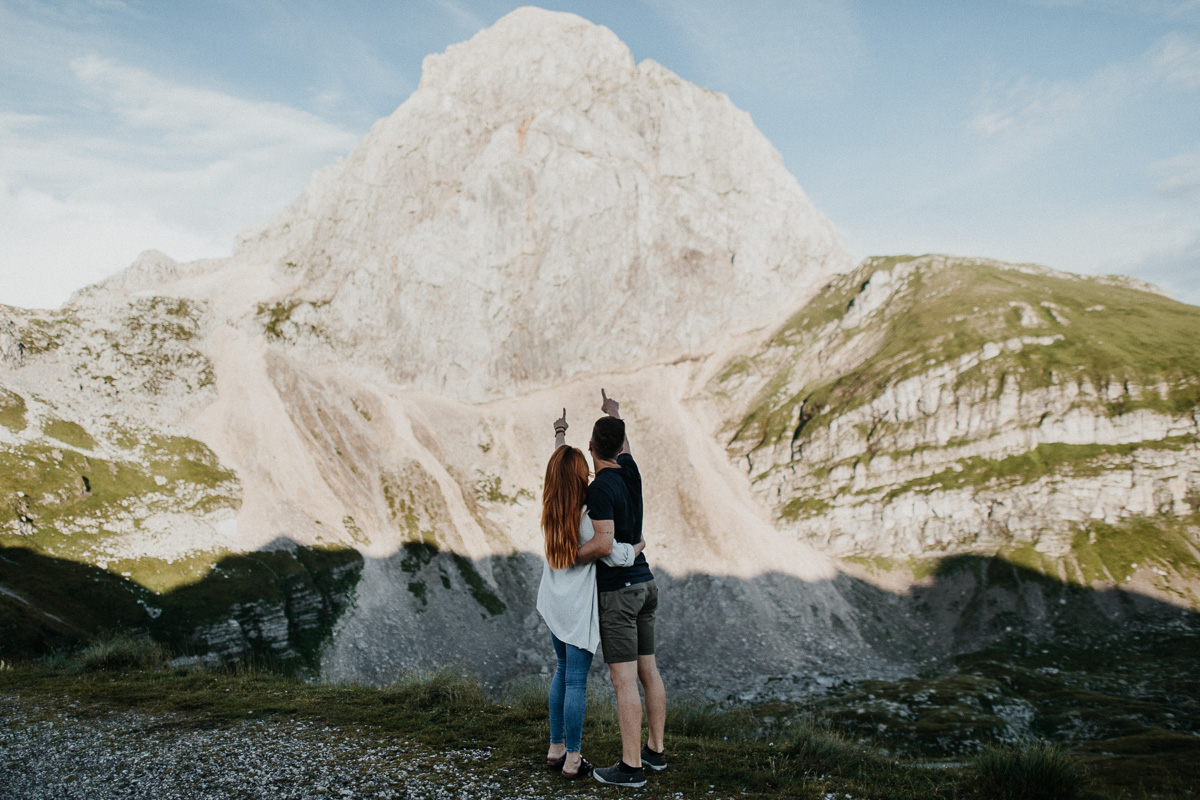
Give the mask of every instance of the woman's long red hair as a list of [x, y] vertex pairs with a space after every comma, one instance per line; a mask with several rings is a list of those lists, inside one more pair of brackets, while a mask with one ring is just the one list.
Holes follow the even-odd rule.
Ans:
[[557, 448], [548, 462], [545, 479], [541, 523], [544, 535], [546, 559], [552, 568], [559, 569], [570, 567], [575, 563], [582, 509], [586, 501], [589, 471], [587, 462], [581, 451], [576, 448], [564, 445]]

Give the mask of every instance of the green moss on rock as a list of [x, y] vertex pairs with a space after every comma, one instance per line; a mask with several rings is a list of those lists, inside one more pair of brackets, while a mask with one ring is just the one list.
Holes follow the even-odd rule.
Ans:
[[[291, 324], [295, 331], [295, 324], [292, 318], [293, 313], [302, 306], [308, 306], [312, 308], [319, 308], [328, 305], [328, 301], [305, 301], [294, 298], [271, 303], [259, 303], [256, 308], [256, 316], [262, 323], [264, 332], [270, 341], [288, 341], [289, 337], [288, 325]], [[307, 326], [305, 332], [313, 335], [322, 336], [322, 331], [312, 326]]]
[[437, 531], [449, 522], [450, 514], [439, 485], [416, 460], [408, 460], [399, 471], [381, 474], [379, 479], [381, 490], [388, 508], [391, 521], [400, 529], [407, 541], [422, 542], [437, 547]]
[[214, 453], [199, 441], [178, 437], [154, 437], [135, 448], [128, 459], [106, 459], [45, 443], [28, 443], [0, 451], [0, 530], [0, 544], [24, 544], [49, 554], [78, 558], [108, 537], [115, 520], [136, 523], [140, 516], [159, 510], [201, 513], [240, 506], [240, 486], [234, 473], [221, 467]]
[[43, 432], [48, 436], [76, 448], [84, 450], [92, 450], [96, 448], [96, 443], [92, 436], [81, 426], [76, 423], [52, 417], [43, 424]]
[[780, 517], [789, 520], [818, 516], [825, 513], [831, 507], [828, 502], [820, 498], [808, 496], [810, 497], [794, 498], [787, 503], [780, 509]]
[[1043, 443], [1028, 452], [999, 459], [976, 457], [964, 459], [955, 466], [934, 474], [914, 479], [889, 491], [886, 500], [914, 491], [944, 491], [1009, 482], [1015, 484], [1027, 484], [1052, 474], [1084, 477], [1097, 475], [1112, 467], [1113, 459], [1127, 459], [1139, 451], [1179, 450], [1195, 445], [1197, 441], [1195, 436], [1181, 436], [1164, 439], [1113, 445], [1091, 444], [1078, 445], [1058, 443]]
[[1191, 519], [1153, 518], [1133, 518], [1116, 525], [1095, 522], [1082, 527], [1072, 540], [1071, 551], [1083, 581], [1089, 584], [1111, 580], [1122, 582], [1141, 568], [1154, 565], [1187, 577], [1200, 578], [1200, 545], [1195, 534], [1196, 526], [1200, 524], [1200, 516], [1194, 514]]
[[27, 427], [26, 416], [27, 407], [24, 398], [20, 395], [0, 388], [0, 424], [14, 432], [21, 432]]
[[466, 583], [472, 596], [489, 614], [494, 616], [502, 613], [507, 610], [506, 604], [493, 592], [471, 562], [471, 561], [460, 555], [452, 552], [451, 556], [460, 575]]

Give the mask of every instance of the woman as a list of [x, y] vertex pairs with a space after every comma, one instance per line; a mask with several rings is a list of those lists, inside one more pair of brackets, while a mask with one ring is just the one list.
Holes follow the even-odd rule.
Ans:
[[[593, 767], [580, 754], [586, 699], [586, 685], [591, 662], [600, 640], [595, 562], [576, 563], [578, 549], [595, 535], [585, 504], [589, 474], [588, 464], [582, 452], [565, 444], [566, 420], [564, 415], [555, 422], [555, 448], [546, 469], [541, 523], [544, 535], [546, 559], [538, 595], [537, 608], [550, 630], [557, 663], [549, 694], [550, 740], [547, 762], [552, 769], [561, 769], [563, 776], [572, 779], [587, 775]], [[612, 553], [602, 560], [614, 566], [629, 566], [645, 543], [635, 546], [614, 542]]]

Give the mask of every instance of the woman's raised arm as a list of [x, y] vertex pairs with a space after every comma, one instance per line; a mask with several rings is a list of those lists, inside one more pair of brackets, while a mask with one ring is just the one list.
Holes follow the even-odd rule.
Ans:
[[565, 434], [568, 427], [565, 417], [565, 409], [564, 407], [562, 416], [554, 422], [555, 438], [555, 450], [564, 445], [565, 445]]

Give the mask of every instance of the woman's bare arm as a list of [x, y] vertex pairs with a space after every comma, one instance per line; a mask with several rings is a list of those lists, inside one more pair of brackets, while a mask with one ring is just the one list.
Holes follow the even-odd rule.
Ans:
[[555, 450], [564, 445], [565, 445], [565, 434], [568, 427], [565, 417], [565, 407], [562, 416], [554, 422], [555, 436]]

